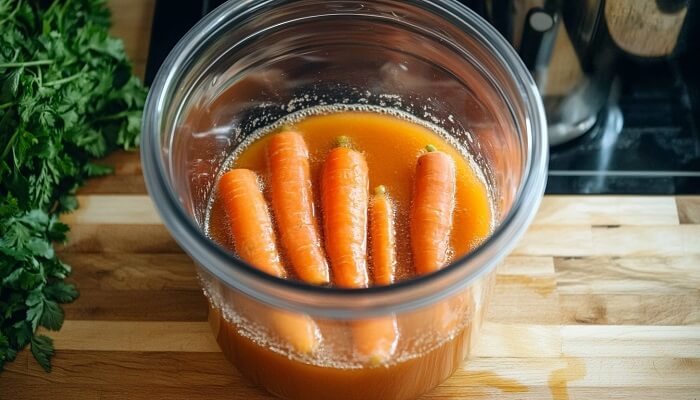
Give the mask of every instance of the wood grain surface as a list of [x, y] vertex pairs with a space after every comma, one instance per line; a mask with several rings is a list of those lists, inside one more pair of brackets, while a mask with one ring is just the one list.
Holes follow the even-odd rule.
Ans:
[[[600, 399], [604, 398], [667, 399], [695, 399], [700, 397], [700, 197], [576, 196], [546, 196], [533, 226], [498, 270], [495, 293], [479, 343], [463, 368], [424, 399]], [[266, 399], [271, 397], [245, 381], [220, 353], [207, 324], [207, 306], [195, 276], [193, 262], [184, 254], [163, 227], [143, 185], [138, 153], [119, 152], [103, 162], [116, 164], [116, 175], [93, 181], [80, 195], [80, 211], [63, 218], [73, 227], [69, 243], [59, 250], [63, 259], [74, 267], [72, 279], [82, 291], [77, 302], [66, 306], [66, 321], [61, 331], [52, 333], [57, 350], [52, 374], [45, 374], [26, 351], [0, 376], [0, 399], [39, 399], [48, 391], [62, 399]], [[126, 180], [134, 182], [128, 191], [118, 184]]]
[[111, 34], [123, 39], [127, 54], [133, 62], [134, 72], [138, 77], [143, 77], [145, 70], [148, 53], [155, 0], [108, 0], [109, 7], [112, 12], [112, 25]]
[[635, 56], [648, 57], [654, 57], [667, 56], [674, 51], [688, 11], [687, 4], [671, 12], [663, 11], [656, 0], [607, 0], [604, 6], [604, 19], [612, 40], [623, 50]]
[[[499, 269], [495, 293], [480, 341], [472, 356], [454, 376], [423, 398], [428, 399], [700, 399], [700, 197], [547, 196], [532, 227]], [[244, 380], [220, 353], [206, 323], [207, 305], [196, 280], [193, 262], [184, 254], [162, 226], [145, 191], [138, 154], [120, 152], [103, 161], [116, 166], [116, 175], [89, 182], [80, 193], [81, 210], [65, 218], [72, 226], [70, 242], [59, 250], [61, 257], [74, 267], [71, 279], [80, 288], [81, 298], [66, 307], [66, 321], [61, 332], [52, 332], [57, 350], [51, 374], [44, 373], [26, 350], [0, 376], [0, 399], [273, 399]], [[138, 73], [143, 74], [153, 0], [109, 0], [114, 12], [114, 32], [123, 36]]]

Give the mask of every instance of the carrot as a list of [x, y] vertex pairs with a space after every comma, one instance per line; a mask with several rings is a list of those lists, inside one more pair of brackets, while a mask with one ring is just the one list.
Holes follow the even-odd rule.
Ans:
[[[233, 169], [222, 176], [218, 189], [228, 216], [236, 252], [242, 260], [267, 273], [285, 279], [286, 273], [280, 261], [271, 220], [266, 204], [255, 173], [246, 169]], [[275, 333], [279, 335], [284, 342], [289, 344], [299, 352], [306, 353], [312, 352], [320, 340], [319, 329], [309, 316], [265, 307], [266, 309], [265, 317]], [[242, 295], [235, 303], [246, 304]]]
[[273, 136], [268, 143], [267, 150], [268, 165], [270, 173], [271, 203], [283, 247], [291, 265], [300, 279], [310, 284], [325, 284], [329, 282], [328, 265], [320, 242], [318, 228], [314, 214], [314, 208], [309, 165], [309, 152], [302, 136], [295, 132], [287, 131]]
[[[392, 219], [393, 215], [391, 203], [384, 186], [379, 186], [372, 197], [370, 211], [370, 239], [372, 244], [370, 248], [370, 254], [373, 264], [373, 279], [376, 284], [393, 284], [396, 259], [395, 254], [395, 237]], [[386, 317], [380, 317], [356, 321], [352, 325], [352, 333], [355, 355], [363, 362], [373, 365], [377, 365], [389, 360], [395, 352], [399, 337], [398, 325], [394, 315]], [[367, 283], [361, 286], [366, 287]]]
[[391, 201], [384, 186], [378, 186], [375, 190], [370, 202], [369, 216], [370, 232], [369, 236], [370, 244], [370, 257], [372, 265], [373, 279], [375, 285], [388, 285], [394, 283], [395, 277], [396, 260], [395, 237], [395, 230], [392, 219], [393, 217], [393, 209]]
[[399, 335], [398, 327], [396, 317], [392, 315], [388, 317], [380, 317], [356, 321], [353, 324], [352, 334], [355, 352], [360, 360], [371, 365], [377, 365], [387, 361], [392, 357], [395, 352], [398, 343]]
[[[370, 254], [374, 283], [378, 285], [387, 285], [393, 283], [395, 279], [396, 256], [395, 243], [395, 233], [392, 219], [393, 213], [391, 202], [384, 186], [378, 186], [375, 190], [370, 202], [369, 220], [370, 226]], [[361, 360], [375, 366], [389, 360], [395, 352], [399, 337], [399, 333], [396, 319], [394, 315], [387, 317], [381, 317], [357, 321], [353, 324], [353, 339], [355, 351]]]
[[419, 157], [415, 173], [413, 197], [410, 218], [410, 227], [411, 245], [415, 270], [420, 275], [435, 271], [443, 267], [448, 259], [449, 242], [455, 203], [456, 181], [454, 160], [445, 153], [437, 151], [434, 146], [428, 145], [424, 154]]
[[369, 178], [367, 164], [362, 154], [351, 148], [348, 137], [340, 137], [337, 141], [339, 145], [330, 151], [323, 165], [321, 175], [321, 197], [324, 222], [324, 231], [326, 248], [335, 284], [340, 287], [353, 288], [367, 287], [368, 281], [366, 253], [367, 243], [367, 219]]
[[[428, 145], [424, 154], [419, 157], [416, 168], [410, 223], [411, 246], [416, 273], [420, 275], [433, 272], [444, 267], [448, 260], [449, 242], [455, 204], [456, 176], [454, 160], [446, 154], [438, 151], [434, 146]], [[441, 335], [451, 335], [459, 323], [462, 314], [454, 311], [461, 308], [454, 305], [461, 302], [461, 297], [457, 296], [443, 301], [434, 305], [433, 325]]]
[[[369, 282], [367, 271], [367, 211], [369, 182], [367, 164], [361, 153], [351, 149], [349, 139], [341, 136], [338, 140], [338, 146], [331, 151], [326, 159], [321, 176], [321, 200], [324, 213], [324, 224], [326, 240], [326, 248], [331, 264], [335, 284], [342, 287], [359, 288], [368, 286]], [[396, 319], [393, 315], [389, 317], [381, 317], [356, 321], [352, 325], [353, 343], [356, 355], [363, 361], [375, 365], [386, 361], [394, 354], [399, 336]], [[378, 242], [390, 248], [381, 249], [382, 254], [393, 254], [393, 240]], [[392, 214], [387, 211], [383, 217], [390, 219]], [[384, 225], [392, 224], [389, 219]]]
[[286, 278], [286, 272], [281, 263], [275, 240], [274, 230], [264, 197], [258, 184], [257, 177], [254, 172], [246, 169], [234, 169], [221, 176], [218, 189], [228, 217], [233, 238], [235, 250], [240, 258], [268, 274], [282, 278]]
[[[367, 287], [369, 282], [367, 268], [366, 252], [367, 248], [367, 220], [369, 180], [367, 164], [362, 154], [350, 148], [349, 138], [340, 136], [337, 140], [338, 146], [331, 150], [323, 166], [321, 175], [322, 207], [324, 214], [324, 229], [326, 245], [335, 284], [340, 287], [359, 288]], [[387, 360], [395, 350], [398, 337], [398, 332], [395, 316], [355, 321], [352, 325], [353, 339], [356, 352], [360, 358], [373, 364]]]
[[293, 312], [270, 308], [265, 312], [268, 312], [274, 326], [276, 332], [284, 343], [290, 344], [292, 349], [304, 354], [312, 354], [321, 340], [320, 330], [316, 324], [310, 316]]

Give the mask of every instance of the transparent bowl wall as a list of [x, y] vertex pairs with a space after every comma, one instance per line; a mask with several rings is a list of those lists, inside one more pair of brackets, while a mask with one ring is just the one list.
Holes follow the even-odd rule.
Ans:
[[[278, 396], [289, 398], [414, 398], [443, 381], [458, 367], [474, 343], [494, 281], [494, 268], [513, 246], [532, 219], [542, 197], [545, 182], [547, 142], [542, 107], [532, 80], [510, 46], [484, 21], [454, 1], [373, 1], [231, 1], [207, 16], [176, 46], [162, 67], [152, 87], [145, 111], [142, 152], [144, 172], [150, 193], [168, 229], [199, 266], [199, 276], [210, 303], [212, 327], [224, 352], [242, 373]], [[322, 104], [362, 104], [399, 109], [440, 126], [467, 148], [484, 173], [493, 198], [495, 229], [490, 238], [473, 252], [458, 259], [437, 273], [387, 287], [353, 290], [315, 287], [265, 276], [206, 238], [203, 232], [204, 217], [219, 167], [230, 152], [256, 129], [271, 124], [290, 113]], [[399, 333], [392, 356], [377, 360], [358, 354], [352, 343], [363, 322], [394, 320]], [[281, 318], [309, 319], [318, 329], [318, 345], [310, 352], [300, 349], [296, 338], [280, 330], [276, 322]], [[328, 384], [317, 384], [319, 373]]]

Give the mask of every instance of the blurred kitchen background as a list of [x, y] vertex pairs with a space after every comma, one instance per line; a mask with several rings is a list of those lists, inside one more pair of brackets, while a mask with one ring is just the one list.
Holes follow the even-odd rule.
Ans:
[[[460, 0], [493, 24], [513, 45], [533, 75], [543, 97], [548, 118], [551, 149], [547, 194], [698, 194], [700, 190], [700, 69], [698, 42], [700, 35], [700, 0]], [[174, 5], [166, 0], [129, 1], [134, 2], [133, 17], [140, 18], [145, 29], [152, 27], [146, 59], [136, 59], [136, 71], [145, 74], [146, 83], [150, 83], [165, 57], [181, 36], [204, 15], [224, 2], [220, 0], [191, 0]], [[136, 32], [116, 32], [122, 35]]]

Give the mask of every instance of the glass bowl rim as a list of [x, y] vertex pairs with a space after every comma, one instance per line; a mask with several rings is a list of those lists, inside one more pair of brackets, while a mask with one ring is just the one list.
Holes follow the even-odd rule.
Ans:
[[534, 81], [515, 51], [495, 29], [475, 13], [454, 0], [409, 0], [403, 2], [415, 5], [441, 18], [450, 17], [446, 22], [463, 29], [469, 28], [479, 44], [507, 71], [512, 72], [514, 83], [524, 101], [527, 158], [524, 169], [526, 175], [519, 185], [512, 207], [487, 240], [475, 249], [436, 272], [386, 286], [352, 289], [319, 286], [273, 277], [247, 264], [203, 235], [199, 227], [186, 212], [169, 182], [160, 154], [160, 126], [167, 100], [165, 95], [177, 84], [176, 79], [190, 56], [206, 44], [210, 33], [228, 23], [232, 16], [250, 15], [260, 9], [275, 4], [287, 4], [290, 0], [244, 0], [227, 2], [200, 20], [178, 43], [165, 60], [155, 77], [147, 98], [142, 125], [141, 157], [147, 189], [164, 223], [178, 244], [204, 269], [216, 278], [231, 287], [269, 305], [328, 318], [353, 318], [368, 317], [417, 309], [453, 295], [496, 266], [515, 245], [533, 219], [541, 202], [545, 187], [548, 153], [546, 122], [543, 106]]

